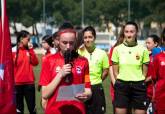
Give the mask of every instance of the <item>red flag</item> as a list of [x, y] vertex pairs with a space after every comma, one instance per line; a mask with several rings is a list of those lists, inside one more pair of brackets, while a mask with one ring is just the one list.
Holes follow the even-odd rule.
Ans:
[[16, 114], [15, 100], [14, 87], [14, 81], [13, 64], [12, 55], [11, 46], [11, 42], [9, 28], [8, 18], [6, 13], [6, 0], [1, 0], [1, 12], [0, 29], [0, 113], [3, 114]]

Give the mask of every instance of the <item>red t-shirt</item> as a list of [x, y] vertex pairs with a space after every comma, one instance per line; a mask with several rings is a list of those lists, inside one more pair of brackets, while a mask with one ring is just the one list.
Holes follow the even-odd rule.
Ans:
[[[33, 67], [34, 66], [38, 65], [38, 60], [36, 55], [33, 50], [34, 49], [30, 49], [28, 50], [24, 48], [19, 48], [19, 51], [15, 49], [17, 48], [15, 46], [12, 50], [13, 59], [14, 63], [14, 77], [16, 85], [31, 84], [35, 83], [34, 82], [34, 78]], [[16, 63], [16, 59], [17, 57], [17, 61]]]
[[[114, 87], [111, 81], [110, 88], [110, 93], [112, 101], [113, 103], [114, 99]], [[109, 57], [109, 65], [112, 66], [112, 60], [111, 59], [114, 47], [113, 46], [110, 50]]]
[[[48, 100], [47, 106], [45, 112], [47, 114], [66, 114], [66, 112], [72, 114], [85, 114], [85, 110], [84, 103], [83, 103], [79, 101], [56, 101], [56, 99], [59, 87], [65, 85], [67, 85], [64, 80], [62, 80], [58, 87], [55, 90], [52, 96]], [[54, 55], [50, 56], [46, 58], [45, 59], [42, 65], [42, 72], [41, 70], [42, 75], [39, 84], [43, 86], [45, 86], [50, 83], [62, 67], [64, 64], [64, 58], [59, 52]], [[73, 66], [72, 70], [73, 76], [73, 80], [72, 84], [85, 84], [85, 88], [90, 88], [89, 70], [89, 65], [87, 59], [83, 57], [77, 57], [73, 62]]]
[[156, 75], [152, 76], [153, 80], [155, 80], [156, 81], [155, 98], [156, 109], [159, 110], [165, 110], [165, 53], [162, 52], [160, 53], [159, 54], [155, 56], [154, 61], [154, 68], [155, 74]]
[[[151, 77], [150, 76], [152, 77], [154, 74], [154, 68], [153, 61], [153, 57], [154, 56], [150, 55], [150, 61], [148, 67], [147, 77]], [[147, 83], [147, 95], [151, 101], [153, 94], [153, 89], [154, 85], [152, 81], [151, 81]]]
[[[53, 53], [51, 53], [51, 51], [47, 51], [46, 54], [42, 56], [42, 59], [41, 59], [42, 63], [46, 60], [46, 58], [54, 54]], [[42, 75], [43, 74], [42, 71], [44, 71], [42, 70], [42, 67], [41, 67], [41, 71], [40, 71], [40, 79], [42, 79], [41, 77], [42, 77], [43, 75]], [[40, 85], [40, 80], [39, 80], [39, 85]], [[41, 66], [42, 66], [42, 65]]]

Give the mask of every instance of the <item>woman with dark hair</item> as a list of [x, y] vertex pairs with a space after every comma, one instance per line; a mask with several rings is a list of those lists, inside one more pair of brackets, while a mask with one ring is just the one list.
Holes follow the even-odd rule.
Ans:
[[161, 38], [161, 46], [162, 50], [159, 54], [155, 55], [153, 64], [154, 66], [154, 71], [155, 75], [152, 75], [152, 78], [155, 84], [155, 95], [154, 99], [155, 109], [155, 114], [165, 114], [165, 91], [164, 93], [165, 87], [165, 28], [163, 32], [162, 34], [163, 34]]
[[135, 114], [146, 114], [147, 102], [146, 87], [145, 83], [145, 79], [147, 72], [147, 66], [149, 62], [149, 53], [146, 48], [142, 46], [137, 43], [137, 39], [138, 27], [136, 23], [132, 22], [127, 22], [124, 27], [124, 42], [114, 48], [111, 59], [113, 63], [112, 62], [113, 71], [115, 79], [114, 90], [115, 88], [115, 97], [114, 101], [115, 109], [115, 114], [127, 114], [128, 110], [128, 108], [130, 108], [134, 109]]
[[109, 70], [109, 64], [108, 57], [105, 51], [100, 49], [96, 48], [95, 39], [96, 41], [96, 33], [95, 29], [91, 26], [88, 26], [82, 31], [83, 35], [84, 47], [81, 47], [79, 50], [79, 54], [87, 58], [89, 63], [90, 77], [92, 93], [93, 93], [91, 99], [90, 99], [86, 102], [86, 106], [87, 114], [104, 114], [106, 111], [106, 105], [104, 91], [102, 83], [106, 78], [108, 74]]
[[55, 48], [54, 47], [53, 39], [51, 35], [45, 35], [42, 39], [42, 46], [45, 51], [46, 51], [44, 55], [55, 54], [56, 52]]
[[[44, 56], [42, 58], [42, 64], [46, 58], [56, 53], [56, 51], [54, 47], [53, 40], [51, 35], [45, 35], [42, 39], [42, 46], [45, 51]], [[41, 104], [44, 110], [46, 108], [47, 100], [43, 99], [41, 100]], [[41, 87], [40, 82], [39, 80], [38, 91], [42, 90], [41, 89]], [[42, 76], [43, 76], [41, 72], [40, 75], [40, 80]]]
[[22, 30], [16, 34], [17, 36], [17, 44], [16, 46], [12, 48], [12, 52], [14, 64], [14, 73], [16, 92], [16, 102], [17, 114], [23, 114], [24, 112], [24, 96], [27, 103], [28, 109], [30, 114], [36, 114], [35, 91], [34, 79], [33, 66], [34, 66], [38, 65], [38, 61], [37, 57], [34, 52], [32, 44], [29, 43], [30, 37], [30, 33], [26, 31]]
[[147, 76], [145, 80], [147, 87], [147, 96], [149, 101], [149, 105], [147, 111], [148, 112], [153, 113], [154, 109], [153, 104], [152, 100], [153, 102], [153, 93], [154, 89], [152, 88], [154, 88], [154, 84], [151, 77], [154, 75], [154, 69], [153, 62], [152, 49], [159, 46], [160, 42], [160, 38], [156, 35], [153, 34], [153, 35], [148, 36], [146, 40], [146, 46], [150, 54], [149, 53], [150, 59], [150, 63], [149, 61]]
[[164, 28], [161, 35], [160, 44], [159, 46], [152, 49], [152, 55], [153, 57], [158, 54], [164, 50], [165, 50], [165, 46], [163, 40], [164, 38], [165, 40], [165, 28]]

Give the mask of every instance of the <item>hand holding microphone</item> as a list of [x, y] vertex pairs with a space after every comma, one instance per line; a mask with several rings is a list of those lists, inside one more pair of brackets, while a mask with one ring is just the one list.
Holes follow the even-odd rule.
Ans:
[[71, 73], [72, 68], [71, 64], [64, 64], [61, 70], [60, 71], [60, 72], [62, 76], [62, 77], [66, 77], [67, 75]]

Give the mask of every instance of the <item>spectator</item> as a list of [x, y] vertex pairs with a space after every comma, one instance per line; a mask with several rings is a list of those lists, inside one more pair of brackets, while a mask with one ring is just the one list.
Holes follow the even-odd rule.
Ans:
[[38, 61], [37, 56], [36, 56], [34, 51], [33, 50], [33, 45], [29, 43], [30, 37], [30, 36], [29, 32], [22, 30], [22, 31], [17, 33], [17, 44], [16, 46], [12, 48], [13, 59], [14, 63], [14, 73], [16, 92], [16, 104], [17, 114], [23, 114], [24, 112], [24, 96], [28, 107], [28, 109], [30, 114], [36, 114], [36, 110], [35, 95], [35, 88], [34, 79], [33, 66], [34, 66], [38, 65]]
[[[42, 56], [42, 61], [43, 63], [45, 59], [53, 54], [57, 53], [56, 52], [56, 49], [55, 51], [54, 46], [52, 36], [48, 35], [45, 35], [42, 39], [42, 46], [45, 51], [45, 53], [43, 57]], [[43, 99], [41, 100], [41, 104], [44, 110], [46, 108], [47, 100]], [[40, 83], [38, 86], [38, 91], [40, 91], [41, 87]], [[42, 75], [42, 74], [41, 72], [40, 75], [40, 79]]]
[[54, 47], [56, 51], [57, 52], [59, 48], [59, 39], [58, 32], [55, 32], [52, 36], [53, 41], [54, 45]]
[[[154, 71], [155, 75], [152, 76], [152, 78], [155, 83], [155, 99], [154, 97], [155, 105], [155, 114], [165, 114], [165, 91], [164, 93], [165, 87], [165, 50], [163, 50], [163, 51], [156, 55], [155, 54], [154, 61]], [[161, 37], [161, 47], [163, 47], [162, 50], [165, 46], [165, 37]]]
[[147, 96], [149, 100], [149, 106], [147, 110], [148, 113], [150, 114], [152, 112], [153, 114], [154, 109], [152, 99], [153, 101], [153, 94], [154, 84], [151, 77], [154, 75], [154, 69], [153, 62], [152, 49], [159, 46], [160, 38], [156, 35], [150, 35], [146, 40], [146, 46], [150, 54], [150, 63], [149, 61], [147, 76], [145, 81], [147, 86]]

